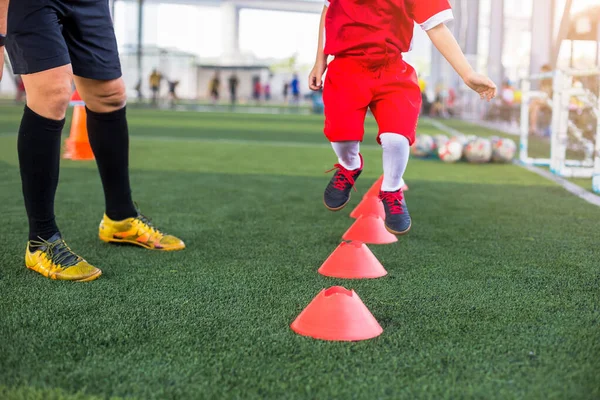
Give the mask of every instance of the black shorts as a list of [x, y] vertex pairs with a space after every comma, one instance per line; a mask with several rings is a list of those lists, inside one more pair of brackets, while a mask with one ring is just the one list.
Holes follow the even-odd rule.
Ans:
[[8, 17], [8, 28], [6, 47], [15, 74], [32, 74], [72, 63], [74, 75], [90, 79], [109, 80], [121, 77], [121, 69], [116, 40], [108, 0], [14, 0], [9, 2]]

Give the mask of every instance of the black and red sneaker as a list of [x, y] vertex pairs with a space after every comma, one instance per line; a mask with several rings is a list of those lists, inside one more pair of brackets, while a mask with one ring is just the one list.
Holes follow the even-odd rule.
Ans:
[[403, 195], [403, 190], [399, 189], [398, 191], [392, 192], [387, 192], [381, 191], [379, 195], [384, 207], [386, 216], [385, 221], [385, 228], [391, 233], [395, 235], [402, 235], [407, 233], [411, 227], [411, 219], [407, 208], [406, 201]]
[[354, 170], [349, 170], [340, 164], [335, 164], [333, 169], [326, 172], [337, 170], [325, 190], [324, 195], [324, 203], [327, 208], [332, 211], [338, 211], [344, 208], [350, 200], [350, 195], [357, 179], [361, 174], [363, 167], [363, 160], [362, 155], [360, 155], [361, 164], [359, 168]]

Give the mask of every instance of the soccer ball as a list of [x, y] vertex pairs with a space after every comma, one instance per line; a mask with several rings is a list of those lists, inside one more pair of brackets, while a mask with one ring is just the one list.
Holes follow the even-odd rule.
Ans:
[[466, 136], [465, 141], [466, 141], [465, 146], [466, 146], [470, 143], [480, 138], [475, 135], [468, 135], [470, 136]]
[[441, 148], [449, 139], [446, 135], [439, 134], [439, 135], [434, 136], [435, 145], [435, 149], [437, 150]]
[[450, 138], [450, 140], [454, 140], [459, 142], [463, 147], [467, 144], [467, 138], [465, 135], [459, 134], [460, 135], [455, 135]]
[[451, 139], [446, 141], [442, 146], [438, 148], [438, 154], [440, 159], [445, 162], [449, 163], [453, 163], [458, 161], [462, 158], [463, 146], [459, 140]]
[[514, 158], [516, 153], [516, 145], [514, 141], [510, 139], [500, 138], [496, 138], [492, 142], [492, 158], [494, 162], [498, 162], [505, 163], [511, 162]]
[[412, 147], [412, 151], [411, 151], [414, 156], [421, 157], [425, 157], [429, 156], [433, 152], [435, 144], [434, 139], [429, 135], [418, 135], [416, 140]]
[[477, 139], [469, 141], [465, 148], [465, 157], [469, 162], [474, 163], [486, 163], [490, 161], [492, 157], [492, 145], [490, 139], [479, 138], [475, 138]]

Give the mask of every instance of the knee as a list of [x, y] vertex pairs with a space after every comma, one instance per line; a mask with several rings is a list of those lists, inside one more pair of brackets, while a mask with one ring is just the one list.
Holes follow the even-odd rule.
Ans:
[[35, 112], [42, 116], [50, 119], [59, 120], [65, 118], [66, 113], [72, 93], [72, 82], [68, 79], [63, 80], [54, 80], [44, 84], [38, 85], [32, 93], [28, 93], [28, 106]]
[[381, 134], [379, 139], [380, 139], [381, 144], [384, 149], [402, 149], [410, 146], [408, 139], [404, 136], [400, 134], [387, 132]]
[[85, 99], [87, 107], [91, 110], [97, 112], [110, 112], [118, 110], [124, 107], [126, 103], [126, 91], [124, 83], [122, 79], [118, 79], [100, 83], [90, 94], [87, 99]]

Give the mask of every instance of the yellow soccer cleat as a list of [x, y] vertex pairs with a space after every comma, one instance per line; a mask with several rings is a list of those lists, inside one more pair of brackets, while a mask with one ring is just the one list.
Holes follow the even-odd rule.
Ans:
[[105, 214], [99, 228], [99, 236], [102, 241], [110, 243], [124, 243], [136, 245], [153, 250], [171, 251], [182, 250], [186, 247], [184, 243], [181, 239], [171, 235], [166, 235], [153, 226], [149, 219], [140, 214], [134, 218], [130, 218], [120, 221], [113, 221]]
[[47, 241], [43, 240], [38, 241], [32, 240], [29, 241], [26, 250], [25, 261], [27, 268], [35, 271], [50, 279], [58, 280], [83, 282], [95, 280], [102, 275], [102, 271], [86, 262], [85, 260], [72, 251], [58, 233]]

